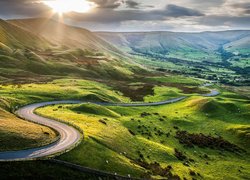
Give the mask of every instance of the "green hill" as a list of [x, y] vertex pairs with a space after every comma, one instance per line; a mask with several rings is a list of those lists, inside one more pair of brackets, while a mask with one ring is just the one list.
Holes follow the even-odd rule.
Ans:
[[24, 30], [16, 26], [6, 22], [6, 21], [0, 19], [0, 47], [1, 49], [0, 50], [10, 52], [12, 51], [10, 49], [16, 50], [14, 49], [23, 49], [27, 48], [34, 49], [43, 50], [49, 47], [50, 45], [50, 43], [43, 38], [40, 37], [30, 32]]
[[86, 29], [69, 26], [67, 25], [51, 19], [43, 18], [36, 18], [34, 19], [25, 19], [13, 20], [7, 21], [10, 23], [20, 27], [28, 31], [33, 32], [38, 35], [43, 37], [53, 44], [56, 45], [60, 46], [64, 46], [72, 48], [77, 48], [107, 52], [117, 53], [121, 53], [120, 51], [110, 44], [106, 42]]
[[134, 73], [133, 71], [141, 68], [137, 66], [121, 57], [122, 53], [114, 47], [89, 31], [84, 29], [68, 26], [53, 20], [43, 19], [28, 19], [24, 20], [16, 20], [8, 21], [0, 20], [0, 79], [5, 82], [14, 81], [20, 82], [45, 81], [58, 78], [59, 77], [72, 77], [98, 79], [124, 79], [131, 78]]

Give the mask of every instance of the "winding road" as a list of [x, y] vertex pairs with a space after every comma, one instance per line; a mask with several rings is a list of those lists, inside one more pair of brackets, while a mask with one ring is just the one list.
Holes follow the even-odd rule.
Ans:
[[[37, 108], [43, 107], [51, 105], [62, 104], [75, 104], [86, 103], [86, 102], [74, 100], [68, 100], [66, 101], [58, 101], [38, 103], [25, 106], [19, 109], [16, 113], [18, 116], [26, 120], [47, 126], [53, 129], [58, 132], [60, 136], [59, 140], [49, 145], [41, 147], [29, 149], [25, 150], [15, 151], [0, 152], [0, 161], [14, 161], [31, 160], [46, 157], [52, 156], [60, 153], [65, 152], [73, 148], [80, 141], [82, 136], [80, 132], [71, 126], [65, 124], [58, 121], [36, 115], [34, 112]], [[106, 106], [121, 106], [126, 107], [149, 106], [156, 106], [174, 103], [182, 100], [188, 97], [185, 96], [177, 98], [160, 102], [148, 103], [93, 103], [96, 104]], [[210, 97], [218, 95], [220, 93], [216, 90], [211, 90], [211, 92], [207, 94], [201, 95], [203, 96]]]
[[35, 109], [46, 106], [56, 104], [77, 104], [81, 102], [79, 101], [55, 101], [53, 102], [48, 102], [32, 104], [19, 109], [16, 113], [18, 116], [26, 120], [27, 120], [40, 124], [47, 126], [55, 130], [59, 133], [60, 137], [61, 138], [57, 141], [49, 145], [41, 147], [30, 149], [17, 151], [13, 151], [1, 152], [0, 155], [0, 161], [32, 160], [38, 158], [45, 157], [69, 150], [72, 147], [77, 144], [81, 138], [81, 135], [79, 131], [72, 127], [63, 123], [54, 120], [39, 116], [34, 113]]

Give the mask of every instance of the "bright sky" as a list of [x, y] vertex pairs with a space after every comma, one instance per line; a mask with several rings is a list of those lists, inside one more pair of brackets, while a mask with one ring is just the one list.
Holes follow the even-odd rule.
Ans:
[[84, 0], [0, 0], [0, 18], [6, 19], [21, 18], [44, 17], [56, 17], [58, 14], [64, 18], [65, 22], [70, 24], [87, 28], [94, 31], [151, 31], [155, 30], [159, 31], [205, 31], [210, 30], [214, 31], [219, 30], [246, 29], [250, 29], [250, 0], [206, 0], [176, 0], [174, 1], [166, 0]]

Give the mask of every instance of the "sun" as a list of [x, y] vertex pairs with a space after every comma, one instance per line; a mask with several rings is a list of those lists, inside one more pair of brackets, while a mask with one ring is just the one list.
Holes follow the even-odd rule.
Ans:
[[84, 13], [87, 12], [96, 7], [96, 4], [92, 2], [90, 2], [86, 0], [45, 0], [47, 1], [42, 1], [43, 3], [53, 9], [53, 11], [60, 14], [72, 12]]

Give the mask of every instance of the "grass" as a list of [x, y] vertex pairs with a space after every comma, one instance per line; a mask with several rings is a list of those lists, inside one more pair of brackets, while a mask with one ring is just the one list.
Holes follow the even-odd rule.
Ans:
[[56, 100], [75, 99], [81, 99], [87, 101], [101, 101], [118, 102], [122, 101], [124, 102], [128, 102], [129, 98], [124, 97], [118, 92], [103, 84], [91, 81], [86, 80], [66, 79], [62, 79], [58, 80], [55, 80], [51, 82], [40, 84], [34, 84], [12, 85], [0, 85], [0, 92], [1, 98], [0, 105], [7, 109], [12, 109], [19, 106], [36, 102]]
[[0, 163], [0, 174], [2, 175], [1, 179], [5, 180], [12, 179], [18, 179], [22, 180], [29, 179], [60, 179], [64, 180], [69, 179], [80, 179], [93, 180], [97, 180], [101, 178], [104, 179], [109, 179], [106, 177], [100, 177], [95, 175], [91, 175], [88, 173], [83, 173], [76, 170], [73, 170], [67, 167], [51, 163], [52, 162], [42, 161], [30, 161], [26, 162], [10, 162]]
[[120, 117], [120, 115], [116, 113], [115, 112], [110, 110], [107, 108], [100, 105], [94, 105], [90, 103], [86, 103], [88, 104], [83, 104], [79, 106], [74, 107], [70, 110], [77, 112], [78, 113], [90, 114], [94, 114], [102, 116], [116, 117]]
[[162, 86], [164, 87], [155, 87], [154, 90], [154, 95], [151, 95], [144, 97], [144, 101], [147, 102], [158, 102], [166, 100], [175, 98], [183, 96], [183, 95], [179, 89], [175, 88], [168, 87]]
[[[199, 179], [203, 178], [208, 179], [219, 179], [223, 177], [239, 179], [249, 176], [249, 163], [248, 159], [249, 139], [249, 100], [245, 97], [218, 87], [222, 94], [214, 98], [207, 98], [196, 95], [204, 90], [200, 88], [194, 89], [205, 83], [202, 81], [181, 76], [154, 77], [148, 78], [144, 81], [132, 81], [128, 83], [131, 88], [137, 89], [150, 82], [162, 84], [154, 87], [154, 94], [143, 97], [145, 101], [154, 101], [165, 100], [174, 97], [178, 97], [184, 94], [190, 97], [187, 100], [172, 104], [156, 107], [106, 107], [89, 103], [77, 105], [56, 105], [38, 109], [38, 113], [48, 116], [66, 120], [80, 127], [84, 131], [85, 139], [77, 148], [57, 158], [67, 161], [93, 168], [132, 177], [149, 177], [160, 178], [160, 173], [165, 167], [172, 166], [171, 173], [182, 178], [191, 179], [190, 170], [196, 172], [195, 178]], [[62, 79], [40, 84], [6, 85], [0, 86], [1, 102], [1, 107], [8, 110], [13, 110], [18, 106], [35, 102], [65, 99], [79, 99], [87, 101], [130, 102], [128, 97], [104, 84], [88, 80], [66, 79]], [[248, 151], [240, 154], [224, 151], [218, 149], [200, 148], [195, 146], [194, 148], [188, 148], [179, 143], [175, 136], [177, 130], [185, 130], [191, 133], [210, 135], [214, 137], [222, 136], [226, 140]], [[175, 153], [175, 148], [193, 161], [187, 162], [178, 160]], [[159, 163], [160, 167], [154, 167], [155, 162]], [[236, 169], [231, 174], [229, 169]], [[28, 130], [35, 131], [33, 127]], [[9, 127], [15, 127], [11, 123]], [[209, 158], [203, 158], [206, 154]], [[10, 138], [9, 142], [14, 141]], [[220, 168], [219, 172], [216, 170]]]
[[[10, 114], [8, 111], [14, 111], [18, 108], [24, 105], [37, 102], [70, 99], [78, 99], [86, 101], [95, 101], [100, 102], [104, 101], [111, 102], [130, 102], [130, 99], [118, 91], [114, 90], [108, 86], [104, 84], [88, 80], [70, 79], [59, 79], [50, 82], [37, 84], [33, 83], [28, 84], [6, 85], [0, 85], [0, 100], [1, 120], [1, 135], [2, 143], [1, 150], [15, 150], [44, 145], [53, 141], [55, 137], [54, 132], [47, 128], [23, 121]], [[121, 115], [105, 107], [88, 104], [84, 104], [72, 109], [75, 113], [88, 114], [98, 114], [101, 116], [107, 116], [115, 118], [119, 118]], [[160, 89], [159, 92], [157, 86], [155, 96], [147, 96], [145, 100], [158, 100], [172, 97], [171, 91], [166, 94], [163, 94], [166, 88]], [[140, 86], [145, 84], [141, 82], [134, 83], [131, 83], [131, 88], [135, 88], [135, 86]], [[179, 91], [176, 88], [172, 90]], [[23, 127], [26, 130], [22, 130]]]
[[[72, 48], [62, 47], [54, 47], [46, 40], [5, 22], [0, 19], [0, 82], [6, 84], [0, 86], [0, 128], [1, 150], [13, 150], [39, 146], [52, 142], [55, 137], [55, 132], [48, 128], [23, 121], [8, 113], [23, 105], [36, 102], [66, 99], [77, 99], [88, 101], [131, 102], [131, 100], [160, 101], [184, 95], [190, 96], [186, 100], [178, 103], [156, 107], [105, 107], [88, 103], [88, 104], [55, 106], [38, 109], [39, 113], [69, 121], [85, 131], [85, 139], [77, 148], [59, 157], [60, 159], [86, 166], [115, 173], [137, 177], [148, 177], [161, 178], [166, 170], [182, 178], [193, 179], [247, 179], [250, 175], [249, 168], [249, 107], [249, 99], [235, 93], [229, 92], [221, 88], [222, 94], [215, 98], [208, 98], [197, 96], [204, 93], [209, 89], [197, 88], [205, 82], [203, 80], [173, 75], [156, 75], [134, 65], [132, 60], [116, 58], [100, 52], [94, 53], [85, 49], [79, 49], [74, 46], [80, 35], [84, 40], [85, 36], [79, 29], [70, 34], [79, 34], [64, 42]], [[201, 52], [182, 43], [179, 50], [168, 48], [168, 52], [157, 48], [142, 48], [141, 53], [149, 58], [135, 57], [135, 61], [146, 66], [162, 71], [185, 74], [216, 81], [241, 85], [247, 82], [248, 75], [246, 67], [249, 67], [249, 58], [235, 56], [222, 62], [221, 56], [225, 56], [229, 54]], [[63, 178], [68, 176], [78, 178], [87, 178], [57, 166], [48, 166], [36, 162], [26, 163], [7, 164], [1, 168], [1, 174], [16, 177], [15, 171], [19, 171], [22, 178], [31, 177], [36, 173], [38, 177]], [[196, 146], [192, 148], [184, 146], [174, 137], [180, 129], [198, 135], [202, 133], [216, 138], [221, 137], [247, 151], [242, 153], [222, 151], [221, 149], [201, 148]], [[117, 50], [98, 39], [99, 45], [106, 47], [112, 52]], [[154, 40], [149, 43], [145, 39], [144, 44], [154, 45]], [[247, 53], [248, 49], [242, 49], [240, 53]], [[238, 91], [245, 93], [241, 88], [234, 88]], [[31, 174], [25, 175], [23, 173], [31, 170]], [[53, 35], [49, 32], [48, 37], [54, 39]], [[68, 76], [67, 79], [54, 80]], [[78, 80], [83, 78], [92, 80]], [[162, 52], [164, 56], [159, 56]], [[184, 161], [179, 160], [184, 157]]]
[[19, 119], [12, 114], [4, 110], [0, 109], [0, 140], [1, 142], [0, 151], [18, 150], [23, 149], [42, 146], [49, 144], [57, 140], [57, 136], [56, 132], [49, 128]]
[[170, 52], [170, 55], [169, 53], [168, 57], [177, 58], [189, 61], [193, 61], [200, 62], [202, 60], [207, 60], [215, 62], [219, 62], [221, 61], [221, 57], [215, 53], [210, 53], [199, 51], [195, 51], [191, 49], [184, 49], [186, 50]]
[[170, 75], [168, 76], [158, 77], [148, 78], [150, 79], [158, 82], [165, 83], [175, 83], [189, 85], [194, 85], [192, 86], [197, 85], [195, 86], [200, 85], [202, 85], [202, 83], [205, 83], [200, 80], [192, 78], [190, 78], [182, 76], [176, 76], [178, 75], [174, 76]]
[[[37, 102], [71, 99], [79, 99], [87, 101], [98, 101], [121, 102], [119, 101], [128, 102], [130, 98], [123, 97], [122, 95], [103, 84], [95, 82], [85, 80], [63, 79], [60, 80], [56, 80], [49, 83], [39, 84], [8, 85], [0, 85], [0, 136], [1, 142], [0, 151], [24, 149], [46, 145], [54, 141], [57, 136], [54, 131], [48, 128], [28, 122], [19, 119], [12, 114], [7, 111], [14, 111], [18, 108], [24, 105]], [[107, 114], [109, 114], [114, 116], [118, 115], [116, 113], [104, 108], [100, 107], [96, 112]], [[89, 109], [90, 112], [97, 109], [92, 109], [90, 104]]]
[[[208, 98], [197, 96], [190, 97], [186, 100], [178, 103], [156, 107], [101, 107], [97, 105], [70, 105], [46, 107], [38, 110], [39, 113], [44, 114], [61, 119], [67, 120], [83, 129], [85, 134], [85, 139], [77, 148], [59, 157], [60, 159], [90, 167], [124, 175], [130, 174], [134, 177], [145, 177], [146, 173], [150, 173], [153, 177], [157, 177], [157, 173], [152, 175], [152, 169], [149, 169], [137, 162], [151, 163], [158, 162], [162, 168], [169, 166], [173, 167], [171, 172], [183, 178], [191, 179], [190, 170], [196, 173], [195, 178], [200, 179], [244, 179], [250, 176], [249, 167], [249, 124], [248, 119], [250, 118], [249, 109], [249, 100], [234, 93], [224, 90], [220, 96], [213, 98]], [[191, 148], [183, 146], [175, 137], [175, 133], [179, 130], [185, 130], [191, 133], [201, 133], [215, 137], [220, 136], [231, 143], [236, 145], [247, 151], [240, 154], [217, 149], [201, 148], [195, 146]], [[175, 155], [176, 148], [192, 161], [188, 162], [178, 160]], [[113, 113], [120, 115], [115, 117]]]

